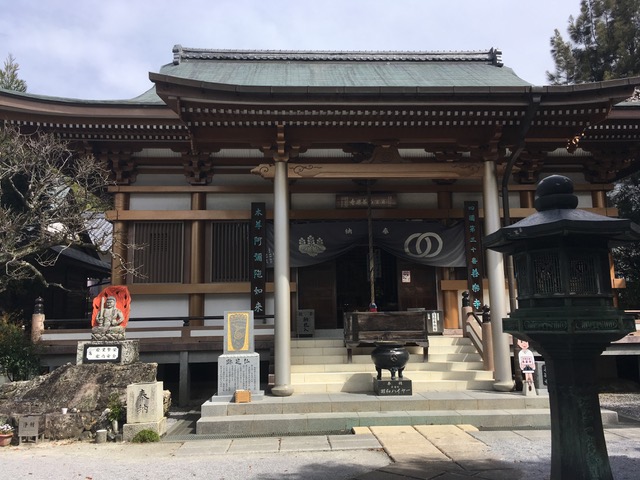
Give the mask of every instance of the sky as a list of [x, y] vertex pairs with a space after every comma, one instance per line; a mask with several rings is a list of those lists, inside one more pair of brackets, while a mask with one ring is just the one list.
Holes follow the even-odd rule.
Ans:
[[503, 51], [503, 63], [524, 80], [536, 85], [547, 85], [546, 72], [554, 70], [550, 49], [550, 39], [557, 28], [566, 39], [569, 16], [579, 14], [580, 0], [198, 0], [0, 0], [0, 64], [11, 54], [19, 65], [19, 77], [27, 82], [28, 93], [58, 97], [94, 100], [133, 98], [152, 88], [148, 72], [158, 72], [161, 66], [172, 62], [172, 47], [177, 44], [193, 48], [217, 49], [368, 51], [486, 51], [495, 47]]

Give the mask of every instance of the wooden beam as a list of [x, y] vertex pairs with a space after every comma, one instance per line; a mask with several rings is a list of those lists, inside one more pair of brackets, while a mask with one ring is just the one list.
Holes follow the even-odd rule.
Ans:
[[[128, 284], [127, 287], [131, 295], [165, 295], [206, 294], [249, 294], [251, 286], [249, 282], [237, 282], [231, 283], [213, 282], [211, 283], [185, 284], [176, 284], [172, 283], [162, 284], [157, 283], [139, 284]], [[267, 282], [266, 287], [267, 293], [273, 293], [274, 289], [272, 282]], [[297, 291], [297, 284], [293, 281], [290, 286], [292, 292]]]
[[[449, 163], [377, 163], [341, 164], [288, 164], [288, 178], [293, 179], [417, 179], [445, 179], [452, 180], [473, 178], [480, 179], [483, 175], [482, 163], [478, 162], [454, 162]], [[275, 166], [271, 164], [262, 164], [250, 171], [267, 179], [274, 178]]]
[[[250, 220], [250, 210], [204, 210], [200, 211], [178, 210], [151, 210], [113, 211], [106, 212], [107, 221], [182, 221], [205, 220], [213, 221], [218, 220]], [[442, 209], [374, 209], [372, 213], [373, 219], [459, 219], [463, 218], [464, 213], [462, 208]], [[317, 210], [290, 210], [290, 220], [311, 220], [366, 219], [366, 210], [358, 209], [319, 209]], [[537, 211], [532, 208], [510, 208], [510, 215], [512, 219], [519, 219], [529, 216]], [[614, 208], [584, 208], [584, 210], [601, 215], [613, 217], [618, 217], [618, 210]], [[267, 211], [267, 218], [272, 220], [272, 211]], [[480, 218], [485, 217], [482, 208], [479, 212]]]

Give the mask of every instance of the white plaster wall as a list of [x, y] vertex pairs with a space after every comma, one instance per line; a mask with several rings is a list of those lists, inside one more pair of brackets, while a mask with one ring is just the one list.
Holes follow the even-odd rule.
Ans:
[[291, 195], [291, 209], [301, 209], [305, 210], [324, 209], [335, 209], [336, 199], [336, 195], [332, 193], [327, 194], [323, 193], [303, 194], [297, 193]]
[[415, 208], [434, 209], [438, 208], [437, 193], [425, 193], [416, 192], [412, 193], [398, 193], [397, 196], [398, 204], [399, 208]]
[[482, 195], [480, 192], [476, 193], [472, 192], [453, 192], [452, 208], [464, 209], [464, 201], [478, 201], [481, 209], [483, 204], [482, 199]]
[[130, 210], [191, 210], [191, 199], [189, 194], [153, 194], [133, 193], [130, 197]]
[[189, 185], [182, 167], [180, 166], [175, 169], [175, 173], [162, 175], [156, 174], [138, 174], [136, 177], [135, 186], [182, 186]]
[[188, 295], [133, 295], [131, 303], [130, 318], [166, 317], [187, 317], [189, 313], [188, 308]]
[[273, 185], [272, 181], [264, 179], [258, 175], [250, 174], [250, 168], [247, 168], [247, 174], [244, 175], [240, 174], [215, 174], [215, 167], [214, 172], [210, 185], [216, 186], [231, 185], [252, 185], [263, 186], [268, 185], [272, 187]]
[[206, 207], [209, 210], [245, 210], [250, 211], [252, 201], [253, 202], [264, 202], [268, 210], [273, 208], [273, 194], [254, 194], [250, 195], [236, 194], [207, 194]]
[[[245, 294], [213, 294], [205, 295], [205, 316], [223, 316], [225, 311], [241, 310], [242, 311], [251, 309], [249, 293]], [[265, 312], [268, 315], [274, 315], [274, 301], [273, 294], [267, 294], [265, 301], [266, 305]]]
[[576, 195], [578, 198], [578, 204], [577, 208], [593, 208], [593, 201], [590, 193], [588, 192], [577, 192]]

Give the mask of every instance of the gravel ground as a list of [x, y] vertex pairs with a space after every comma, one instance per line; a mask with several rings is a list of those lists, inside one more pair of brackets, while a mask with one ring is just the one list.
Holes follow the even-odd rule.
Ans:
[[[640, 476], [638, 472], [640, 468], [640, 456], [638, 445], [640, 438], [640, 393], [604, 393], [599, 395], [601, 407], [605, 409], [616, 411], [619, 416], [620, 427], [606, 428], [605, 436], [613, 476], [617, 480], [637, 480]], [[546, 430], [483, 431], [470, 433], [475, 437], [491, 447], [492, 453], [522, 469], [524, 475], [518, 480], [548, 480], [550, 475], [551, 439], [551, 431]]]
[[600, 395], [600, 403], [602, 408], [612, 410], [617, 412], [621, 422], [628, 420], [640, 422], [640, 393], [604, 393]]
[[[121, 480], [142, 479], [158, 480], [180, 478], [230, 480], [265, 480], [286, 478], [311, 480], [346, 479], [389, 465], [389, 457], [380, 449], [316, 451], [296, 451], [273, 453], [265, 452], [221, 453], [216, 441], [201, 440], [184, 443], [135, 444], [111, 443], [100, 445], [84, 442], [48, 442], [0, 449], [1, 475], [8, 478], [64, 480], [68, 479], [97, 480], [117, 478]], [[623, 428], [607, 428], [606, 439], [615, 480], [637, 480], [640, 467], [640, 451], [637, 446], [640, 439], [640, 393], [600, 394], [601, 406], [618, 412]], [[479, 431], [471, 434], [489, 446], [493, 454], [525, 472], [519, 480], [544, 480], [549, 478], [550, 448], [550, 430], [515, 430], [511, 431]]]

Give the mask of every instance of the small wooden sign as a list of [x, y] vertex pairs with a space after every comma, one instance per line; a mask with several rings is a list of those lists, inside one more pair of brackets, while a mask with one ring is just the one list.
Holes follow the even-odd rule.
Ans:
[[397, 196], [392, 193], [388, 194], [373, 194], [369, 195], [361, 194], [336, 195], [336, 208], [345, 209], [351, 209], [368, 208], [370, 199], [371, 208], [397, 208]]
[[251, 402], [251, 391], [247, 390], [236, 390], [234, 395], [234, 399], [235, 403], [247, 403]]

